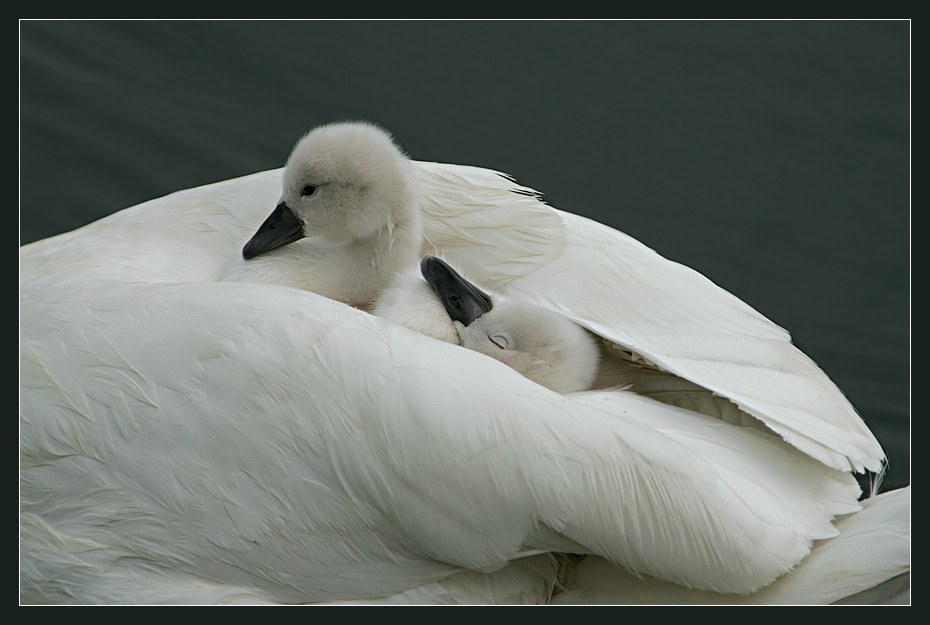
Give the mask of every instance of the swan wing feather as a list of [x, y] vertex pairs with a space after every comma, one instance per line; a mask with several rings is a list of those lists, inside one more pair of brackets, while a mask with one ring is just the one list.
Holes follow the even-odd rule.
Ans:
[[276, 285], [209, 282], [173, 283], [103, 279], [65, 271], [23, 286], [21, 297], [21, 493], [23, 514], [40, 516], [57, 537], [123, 551], [146, 567], [194, 577], [220, 587], [253, 588], [274, 602], [380, 597], [445, 578], [462, 569], [490, 573], [560, 537], [632, 570], [700, 588], [750, 593], [791, 568], [809, 552], [813, 540], [833, 535], [832, 517], [857, 509], [858, 486], [849, 474], [832, 470], [771, 437], [625, 392], [600, 392], [563, 396], [534, 384], [502, 364], [474, 352], [427, 338], [315, 294]]
[[828, 465], [843, 470], [880, 472], [885, 457], [882, 449], [852, 405], [825, 373], [791, 343], [789, 333], [696, 271], [666, 259], [633, 238], [594, 221], [549, 207], [531, 190], [494, 171], [473, 167], [417, 162], [424, 205], [426, 237], [439, 253], [463, 267], [475, 281], [489, 283], [505, 294], [533, 301], [570, 317], [584, 327], [634, 353], [660, 369], [694, 382], [717, 396], [725, 397], [800, 449]]

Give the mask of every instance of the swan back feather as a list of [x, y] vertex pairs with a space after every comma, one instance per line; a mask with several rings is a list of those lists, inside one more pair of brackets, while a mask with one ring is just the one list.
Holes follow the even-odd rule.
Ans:
[[[175, 596], [188, 586], [192, 597], [254, 596], [278, 603], [381, 597], [442, 580], [464, 569], [490, 574], [539, 551], [566, 550], [599, 556], [638, 574], [715, 592], [752, 593], [791, 569], [808, 554], [814, 541], [837, 535], [831, 519], [858, 510], [858, 485], [847, 469], [871, 465], [878, 457], [851, 407], [823, 414], [810, 395], [841, 396], [824, 375], [803, 376], [813, 365], [789, 343], [785, 332], [698, 275], [664, 259], [622, 235], [552, 209], [495, 172], [414, 162], [424, 206], [424, 240], [483, 284], [564, 315], [653, 365], [715, 392], [724, 372], [737, 380], [728, 396], [780, 435], [732, 424], [622, 389], [561, 395], [474, 351], [430, 339], [312, 292], [228, 277], [241, 264], [240, 247], [282, 192], [280, 170], [184, 191], [122, 211], [70, 233], [24, 246], [20, 251], [22, 596], [92, 602], [120, 596], [130, 601]], [[104, 592], [94, 562], [138, 563], [141, 568]], [[672, 305], [675, 292], [691, 295], [694, 318]], [[435, 198], [470, 197], [461, 213]], [[606, 306], [597, 296], [619, 297], [627, 306]], [[49, 544], [66, 546], [46, 567]], [[437, 225], [438, 210], [450, 211], [450, 223]], [[487, 254], [477, 253], [484, 237], [490, 241]], [[717, 314], [698, 315], [701, 302]]]
[[[461, 568], [489, 572], [558, 540], [637, 571], [700, 588], [750, 593], [788, 570], [808, 552], [813, 540], [833, 535], [832, 516], [857, 510], [858, 486], [849, 474], [834, 471], [767, 436], [624, 392], [561, 395], [540, 387], [506, 366], [474, 352], [433, 340], [311, 293], [268, 285], [229, 283], [168, 284], [78, 280], [57, 284], [54, 307], [43, 296], [49, 284], [23, 289], [21, 488], [23, 512], [41, 516], [59, 537], [124, 548], [155, 569], [226, 586], [252, 588], [274, 602], [378, 597], [446, 577]], [[24, 533], [24, 558], [29, 561], [31, 535]]]
[[707, 397], [723, 397], [809, 455], [839, 470], [881, 472], [885, 457], [881, 447], [848, 400], [819, 367], [791, 343], [789, 333], [694, 270], [664, 258], [632, 237], [590, 220], [547, 206], [537, 193], [496, 172], [474, 167], [417, 162], [425, 237], [437, 253], [468, 272], [474, 279], [516, 299], [524, 299], [556, 311], [661, 371], [692, 382], [706, 390]]

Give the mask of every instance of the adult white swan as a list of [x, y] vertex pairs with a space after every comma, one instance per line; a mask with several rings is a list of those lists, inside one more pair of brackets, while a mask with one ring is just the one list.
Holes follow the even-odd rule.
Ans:
[[[858, 487], [849, 473], [828, 466], [764, 431], [742, 428], [624, 391], [557, 394], [480, 354], [425, 337], [320, 295], [274, 284], [219, 282], [240, 259], [239, 250], [282, 193], [277, 170], [179, 193], [123, 211], [76, 231], [27, 246], [21, 250], [21, 580], [23, 601], [121, 602], [249, 600], [300, 602], [378, 597], [429, 584], [461, 571], [508, 571], [518, 560], [547, 549], [596, 554], [634, 570], [690, 587], [729, 592], [753, 592], [797, 565], [816, 540], [836, 535], [831, 518], [857, 510]], [[489, 171], [416, 163], [426, 239], [487, 275], [486, 283], [519, 294], [521, 285], [569, 258], [579, 223], [524, 194], [514, 194], [512, 182]], [[733, 297], [718, 293], [707, 305], [767, 327]], [[666, 262], [614, 233], [616, 245], [630, 245], [642, 271], [654, 262], [660, 275]], [[688, 294], [717, 293], [705, 280], [672, 266], [679, 283], [697, 282]], [[654, 362], [660, 360], [633, 342], [627, 347]], [[840, 446], [828, 435], [823, 448]], [[507, 249], [525, 250], [517, 261]], [[591, 225], [593, 238], [608, 235]]]
[[[605, 370], [635, 371], [629, 365], [648, 370], [637, 378], [634, 388], [667, 401], [743, 423], [759, 420], [797, 448], [836, 469], [881, 472], [885, 454], [846, 398], [817, 366], [791, 344], [789, 334], [696, 272], [661, 257], [633, 239], [597, 223], [545, 206], [536, 193], [498, 173], [478, 168], [410, 162], [382, 129], [362, 122], [325, 125], [307, 134], [296, 144], [283, 173], [283, 188], [274, 211], [244, 245], [244, 260], [231, 266], [226, 277], [296, 286], [354, 305], [370, 306], [404, 268], [412, 265], [422, 252], [437, 252], [468, 272], [475, 281], [517, 299], [543, 305], [579, 323], [605, 340]], [[627, 379], [629, 375], [608, 375], [605, 380]]]

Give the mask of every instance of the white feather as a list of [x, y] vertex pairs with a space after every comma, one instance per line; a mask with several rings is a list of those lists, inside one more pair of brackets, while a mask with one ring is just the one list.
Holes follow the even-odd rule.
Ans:
[[503, 175], [480, 168], [417, 162], [424, 216], [424, 236], [443, 256], [469, 272], [475, 280], [511, 296], [547, 306], [670, 373], [697, 384], [711, 394], [723, 396], [806, 453], [837, 469], [880, 472], [885, 459], [882, 449], [847, 399], [817, 365], [790, 343], [790, 334], [697, 272], [666, 259], [630, 237], [593, 221], [545, 206], [532, 190], [519, 186]]
[[815, 545], [810, 555], [795, 568], [772, 584], [751, 595], [722, 594], [695, 590], [657, 580], [633, 576], [598, 557], [586, 557], [573, 571], [565, 592], [555, 595], [551, 602], [557, 604], [789, 604], [802, 605], [838, 603], [849, 604], [871, 604], [882, 603], [905, 604], [910, 603], [910, 486], [863, 500], [863, 510], [839, 520], [836, 524], [839, 535]]
[[[31, 602], [129, 602], [241, 600], [303, 602], [378, 598], [428, 585], [465, 569], [490, 574], [538, 551], [569, 550], [601, 556], [634, 571], [703, 590], [752, 593], [797, 565], [814, 541], [836, 535], [830, 519], [857, 510], [858, 485], [848, 473], [827, 466], [762, 431], [743, 428], [622, 390], [558, 395], [478, 353], [441, 343], [313, 293], [271, 284], [219, 282], [239, 259], [239, 250], [281, 194], [279, 170], [172, 194], [21, 249], [21, 597]], [[596, 299], [579, 300], [568, 275], [578, 237], [606, 237], [622, 260], [625, 247], [655, 275], [703, 285], [708, 306], [726, 316], [713, 321], [665, 312], [679, 326], [680, 354], [666, 361], [637, 339], [623, 344], [664, 367], [711, 346], [702, 328], [779, 343], [801, 363], [785, 334], [722, 291], [615, 234], [556, 212], [528, 195], [511, 194], [507, 180], [479, 170], [418, 163], [428, 242], [514, 296], [531, 296], [621, 343], [672, 291], [623, 307], [632, 317], [605, 316]], [[790, 391], [803, 382], [782, 363], [741, 360], [727, 366], [738, 380], [751, 373]], [[863, 455], [817, 433], [841, 427], [812, 413], [802, 435], [835, 454]], [[464, 195], [471, 203], [439, 225], [434, 202]], [[582, 271], [589, 298], [605, 292], [596, 275], [616, 277], [606, 260], [600, 274]], [[647, 283], [627, 277], [632, 295], [648, 292]], [[758, 413], [774, 430], [792, 421]], [[490, 241], [487, 254], [468, 260], [484, 237]], [[496, 178], [487, 202], [475, 189]], [[739, 321], [758, 332], [732, 330]], [[551, 289], [564, 285], [564, 302]]]
[[[314, 294], [270, 285], [226, 283], [134, 283], [60, 277], [24, 287], [21, 356], [21, 488], [23, 512], [43, 519], [60, 537], [126, 551], [147, 567], [220, 585], [255, 589], [274, 601], [312, 601], [380, 596], [443, 578], [459, 568], [491, 572], [556, 536], [637, 570], [703, 588], [752, 591], [789, 569], [808, 552], [812, 540], [832, 535], [831, 517], [857, 509], [855, 481], [761, 434], [690, 413], [629, 393], [554, 394], [480, 354], [429, 339]], [[24, 528], [23, 560], [32, 561], [32, 536]], [[47, 580], [24, 580], [26, 589], [42, 588]], [[77, 590], [73, 600], [94, 602], [97, 598]]]

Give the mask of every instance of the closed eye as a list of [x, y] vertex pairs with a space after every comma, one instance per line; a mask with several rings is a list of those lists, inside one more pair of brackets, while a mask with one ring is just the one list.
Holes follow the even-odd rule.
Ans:
[[489, 335], [488, 337], [490, 341], [500, 348], [503, 349], [507, 349], [509, 345], [509, 342], [506, 336], [500, 335]]

